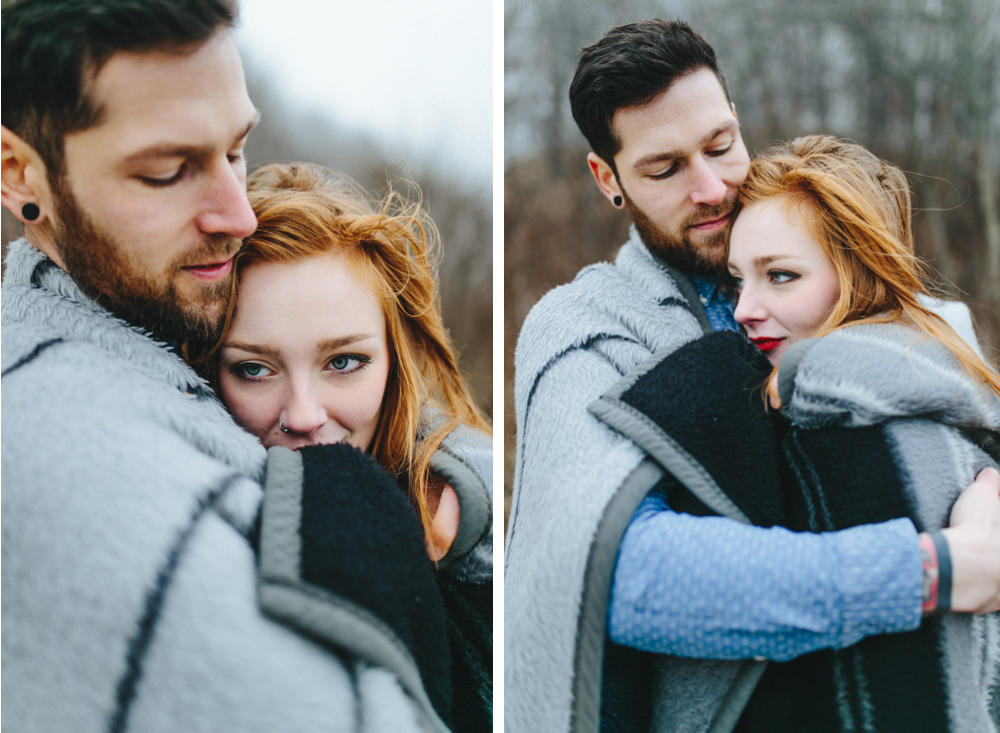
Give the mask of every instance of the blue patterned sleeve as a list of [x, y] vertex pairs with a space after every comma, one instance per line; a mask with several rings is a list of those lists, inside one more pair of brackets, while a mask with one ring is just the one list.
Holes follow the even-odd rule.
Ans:
[[722, 517], [697, 517], [672, 511], [661, 494], [653, 492], [641, 503], [623, 537], [613, 578], [609, 616], [609, 634], [613, 642], [647, 651], [694, 658], [731, 659], [761, 657], [782, 662], [822, 648], [845, 648], [870, 635], [911, 630], [920, 624], [921, 569], [916, 530], [910, 519], [901, 519], [822, 534], [792, 532], [786, 529], [753, 527]]

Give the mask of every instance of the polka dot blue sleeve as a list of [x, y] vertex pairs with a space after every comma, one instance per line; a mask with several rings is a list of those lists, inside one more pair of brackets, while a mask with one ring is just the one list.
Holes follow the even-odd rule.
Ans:
[[815, 534], [749, 526], [723, 517], [696, 517], [671, 511], [662, 495], [654, 491], [640, 505], [623, 537], [614, 574], [609, 612], [609, 634], [613, 642], [647, 651], [696, 658], [729, 659], [761, 657], [782, 662], [822, 648], [845, 648], [870, 635], [911, 630], [920, 624], [921, 569], [916, 530], [911, 521], [902, 519], [835, 532]]

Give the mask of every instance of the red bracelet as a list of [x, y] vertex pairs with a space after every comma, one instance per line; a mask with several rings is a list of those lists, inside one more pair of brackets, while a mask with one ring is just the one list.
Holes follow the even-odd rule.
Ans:
[[922, 600], [921, 609], [924, 616], [934, 613], [938, 607], [939, 573], [939, 567], [938, 556], [934, 541], [929, 534], [924, 533], [919, 536], [919, 545], [921, 556], [923, 581], [922, 586]]

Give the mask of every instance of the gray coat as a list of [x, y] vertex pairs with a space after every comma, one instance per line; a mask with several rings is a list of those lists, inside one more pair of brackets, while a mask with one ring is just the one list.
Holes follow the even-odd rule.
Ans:
[[[907, 497], [919, 529], [931, 531], [947, 526], [950, 509], [961, 490], [986, 466], [996, 467], [1000, 457], [1000, 397], [970, 376], [943, 345], [902, 324], [869, 324], [841, 329], [825, 337], [792, 344], [782, 360], [779, 375], [779, 392], [783, 402], [782, 413], [794, 426], [812, 431], [828, 428], [882, 426], [897, 470], [906, 480]], [[976, 732], [996, 731], [1000, 724], [1000, 613], [986, 615], [948, 614], [942, 619], [938, 650], [947, 674], [947, 708], [952, 730]]]
[[653, 258], [634, 234], [614, 262], [587, 266], [572, 283], [552, 290], [532, 309], [522, 328], [515, 356], [515, 405], [517, 417], [517, 449], [514, 494], [509, 521], [505, 560], [505, 723], [510, 731], [596, 731], [598, 726], [601, 664], [611, 575], [620, 538], [636, 507], [661, 472], [636, 444], [589, 414], [587, 407], [637, 366], [658, 352], [691, 341], [709, 330], [708, 321], [687, 278]]
[[[2, 502], [3, 727], [21, 731], [385, 731], [443, 730], [412, 674], [404, 651], [386, 665], [372, 650], [393, 646], [375, 623], [363, 640], [326, 636], [340, 652], [299, 633], [310, 623], [285, 609], [261, 608], [255, 523], [262, 505], [266, 455], [255, 438], [238, 428], [207, 386], [172, 350], [112, 316], [81, 293], [70, 278], [24, 240], [11, 244], [3, 290]], [[460, 480], [459, 501], [480, 524], [458, 531], [463, 551], [451, 566], [474, 577], [490, 572], [475, 544], [489, 541], [489, 485], [478, 479], [474, 497]], [[484, 464], [481, 454], [452, 473]], [[279, 482], [280, 466], [267, 470], [268, 482]]]
[[[668, 451], [650, 454], [616, 425], [614, 430], [599, 406], [670, 353], [710, 330], [688, 279], [653, 258], [633, 234], [614, 262], [586, 267], [571, 284], [553, 290], [540, 301], [526, 319], [515, 355], [518, 450], [505, 565], [505, 712], [509, 730], [598, 730], [601, 664], [611, 577], [620, 538], [640, 501], [668, 467], [676, 472]], [[659, 694], [653, 719], [658, 730], [727, 730], [735, 723], [762, 672], [764, 663], [663, 658], [656, 677]], [[724, 515], [745, 522], [693, 475], [685, 483], [709, 506]], [[959, 306], [951, 313], [968, 322], [967, 312]]]

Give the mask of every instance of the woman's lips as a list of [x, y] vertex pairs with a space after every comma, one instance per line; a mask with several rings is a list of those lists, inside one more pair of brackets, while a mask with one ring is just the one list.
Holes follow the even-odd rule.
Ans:
[[224, 278], [230, 271], [232, 267], [232, 257], [222, 262], [212, 263], [202, 265], [186, 266], [181, 268], [200, 279], [208, 281], [215, 281]]
[[782, 338], [773, 338], [764, 337], [760, 338], [752, 338], [751, 340], [758, 349], [765, 352], [773, 350], [780, 346], [784, 339]]

